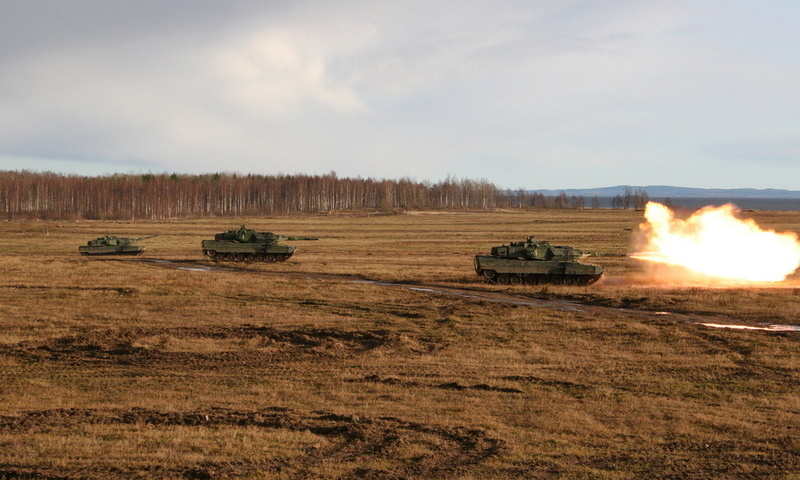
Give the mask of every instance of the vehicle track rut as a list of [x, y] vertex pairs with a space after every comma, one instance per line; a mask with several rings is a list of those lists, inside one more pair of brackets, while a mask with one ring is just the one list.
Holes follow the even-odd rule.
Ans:
[[[250, 325], [231, 327], [140, 328], [95, 330], [72, 335], [41, 340], [28, 340], [13, 344], [0, 345], [0, 353], [33, 362], [45, 360], [77, 365], [84, 364], [211, 369], [239, 366], [253, 368], [270, 366], [280, 361], [320, 358], [350, 358], [375, 352], [384, 355], [418, 355], [435, 352], [446, 345], [434, 339], [381, 329], [360, 330], [308, 327], [284, 328]], [[197, 350], [198, 341], [203, 350]]]
[[[253, 458], [236, 462], [201, 462], [173, 467], [128, 465], [124, 463], [111, 465], [103, 459], [93, 464], [77, 466], [68, 461], [56, 466], [31, 466], [9, 463], [0, 465], [0, 479], [64, 479], [183, 478], [203, 479], [278, 474], [283, 478], [317, 478], [326, 463], [334, 462], [341, 473], [334, 478], [344, 479], [394, 479], [445, 478], [503, 452], [505, 448], [504, 442], [479, 429], [433, 425], [405, 421], [392, 417], [369, 418], [318, 411], [307, 412], [278, 407], [270, 407], [253, 411], [246, 411], [215, 408], [200, 411], [170, 412], [139, 408], [123, 409], [62, 409], [31, 411], [15, 415], [0, 416], [0, 434], [11, 435], [42, 431], [74, 430], [82, 425], [121, 425], [163, 427], [220, 427], [268, 429], [310, 433], [331, 440], [322, 447], [309, 449], [300, 457], [265, 459]], [[399, 447], [408, 451], [409, 445], [417, 445], [427, 453], [403, 462], [388, 462], [391, 468], [371, 468], [364, 465], [377, 464], [379, 459], [392, 459]]]
[[449, 287], [423, 284], [377, 281], [351, 275], [337, 274], [314, 274], [306, 273], [253, 271], [242, 267], [211, 265], [190, 261], [180, 261], [137, 259], [115, 259], [112, 261], [130, 261], [143, 262], [168, 268], [202, 271], [241, 271], [255, 274], [292, 276], [312, 278], [338, 278], [348, 282], [369, 284], [406, 289], [433, 294], [455, 296], [480, 301], [551, 309], [564, 311], [585, 312], [596, 310], [603, 311], [614, 311], [628, 315], [643, 316], [654, 318], [666, 318], [705, 326], [711, 328], [725, 328], [775, 332], [800, 332], [800, 326], [765, 323], [744, 322], [738, 319], [723, 316], [662, 311], [651, 311], [628, 307], [610, 306], [577, 301], [558, 299], [539, 299], [499, 292], [489, 292], [484, 290]]

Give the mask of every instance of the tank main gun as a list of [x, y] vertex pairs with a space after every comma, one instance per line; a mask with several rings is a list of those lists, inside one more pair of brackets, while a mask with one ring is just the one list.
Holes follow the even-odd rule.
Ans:
[[319, 240], [319, 238], [317, 237], [295, 236], [285, 236], [279, 235], [279, 240], [298, 241], [306, 241]]
[[159, 235], [153, 235], [149, 236], [140, 237], [132, 239], [131, 238], [131, 243], [138, 242], [136, 241], [144, 240], [157, 237]]

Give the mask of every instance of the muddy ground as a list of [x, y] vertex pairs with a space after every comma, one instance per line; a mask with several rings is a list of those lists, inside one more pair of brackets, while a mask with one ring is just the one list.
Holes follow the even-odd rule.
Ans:
[[[68, 436], [84, 428], [132, 436], [142, 429], [180, 428], [202, 432], [212, 429], [302, 433], [321, 440], [302, 445], [299, 455], [188, 461], [179, 464], [161, 465], [138, 461], [106, 462], [99, 460], [36, 464], [8, 461], [0, 465], [1, 479], [252, 478], [427, 479], [436, 478], [473, 478], [474, 472], [489, 473], [491, 478], [593, 478], [592, 472], [604, 472], [604, 478], [633, 478], [634, 471], [648, 478], [789, 478], [800, 469], [796, 425], [770, 426], [770, 438], [759, 445], [739, 443], [725, 435], [700, 443], [678, 434], [639, 444], [634, 433], [603, 432], [626, 446], [620, 450], [608, 449], [592, 454], [558, 453], [561, 440], [546, 440], [555, 453], [533, 459], [516, 451], [506, 425], [495, 429], [463, 423], [447, 424], [407, 420], [405, 415], [368, 415], [262, 404], [259, 408], [247, 409], [222, 406], [184, 410], [131, 407], [101, 407], [30, 409], [0, 416], [0, 434], [7, 444], [38, 435]], [[464, 402], [476, 402], [474, 395], [493, 395], [486, 405], [506, 403], [514, 405], [551, 394], [579, 406], [602, 390], [611, 403], [626, 393], [668, 404], [672, 398], [658, 386], [626, 385], [627, 372], [591, 371], [592, 365], [581, 366], [578, 378], [551, 374], [502, 373], [502, 369], [466, 374], [457, 380], [440, 375], [387, 369], [375, 360], [424, 361], [450, 349], [469, 349], [435, 330], [309, 325], [272, 325], [265, 321], [228, 326], [133, 327], [93, 328], [69, 334], [0, 343], [0, 355], [6, 367], [0, 378], [11, 383], [16, 370], [32, 375], [110, 378], [156, 378], [164, 384], [215, 375], [235, 378], [280, 377], [290, 381], [295, 372], [314, 364], [321, 371], [339, 371], [344, 385], [377, 388], [386, 402], [430, 391], [464, 395]], [[623, 316], [642, 319], [649, 327], [691, 336], [692, 347], [737, 359], [732, 365], [663, 367], [667, 376], [682, 368], [681, 377], [711, 384], [735, 377], [740, 381], [761, 380], [772, 395], [790, 394], [793, 368], [764, 367], [747, 341], [702, 324], [747, 325], [737, 319], [720, 316], [642, 310], [635, 303], [608, 305], [580, 295], [541, 299], [527, 292], [501, 292], [427, 284], [376, 282], [343, 275], [325, 279], [408, 291], [456, 303], [466, 301], [532, 311], [549, 310], [568, 317], [577, 314], [587, 318]], [[98, 286], [59, 287], [60, 289], [136, 298], [141, 292], [137, 286]], [[213, 272], [220, 268], [208, 262], [146, 262], [148, 267]], [[1, 287], [22, 292], [53, 287], [11, 283]], [[458, 308], [444, 305], [440, 322], [446, 327]], [[303, 300], [311, 308], [336, 310], [322, 300]], [[609, 394], [601, 375], [621, 376]], [[573, 477], [563, 475], [571, 461], [580, 465]], [[421, 315], [401, 310], [397, 316], [414, 321]], [[788, 418], [800, 417], [791, 407], [781, 407]], [[721, 402], [713, 392], [701, 402]], [[256, 276], [273, 274], [245, 270], [241, 273]], [[614, 475], [620, 465], [626, 465], [626, 475]], [[796, 337], [786, 336], [787, 343], [796, 344]], [[236, 301], [252, 301], [243, 293]], [[219, 271], [238, 270], [227, 265]], [[685, 331], [675, 323], [692, 326]]]

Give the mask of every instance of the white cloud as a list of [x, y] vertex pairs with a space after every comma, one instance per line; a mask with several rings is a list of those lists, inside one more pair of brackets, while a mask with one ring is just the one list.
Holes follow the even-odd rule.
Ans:
[[329, 71], [330, 53], [323, 50], [320, 40], [303, 33], [285, 29], [257, 32], [219, 48], [214, 64], [232, 98], [248, 109], [280, 114], [285, 113], [304, 101], [309, 101], [344, 112], [364, 109], [348, 82], [333, 78]]

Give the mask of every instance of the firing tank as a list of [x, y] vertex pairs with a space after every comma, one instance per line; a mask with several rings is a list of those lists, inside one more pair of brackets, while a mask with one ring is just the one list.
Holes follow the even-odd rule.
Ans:
[[214, 240], [202, 240], [202, 253], [216, 261], [229, 261], [244, 262], [259, 261], [272, 263], [284, 261], [291, 257], [296, 250], [293, 246], [279, 244], [278, 241], [293, 240], [317, 240], [316, 237], [285, 236], [267, 232], [259, 232], [252, 229], [248, 229], [243, 225], [238, 229], [230, 230], [226, 232], [216, 234]]
[[79, 246], [79, 253], [84, 256], [101, 255], [140, 255], [145, 251], [145, 247], [133, 244], [138, 241], [155, 237], [153, 236], [134, 238], [117, 237], [110, 234], [87, 241], [87, 245]]
[[507, 245], [491, 247], [491, 255], [476, 255], [474, 261], [475, 271], [489, 282], [507, 285], [525, 284], [530, 285], [544, 284], [569, 285], [588, 285], [597, 281], [603, 273], [603, 267], [595, 265], [579, 263], [575, 261], [584, 255], [582, 251], [569, 246], [555, 246], [546, 241], [538, 241], [531, 235], [525, 241], [511, 242]]

